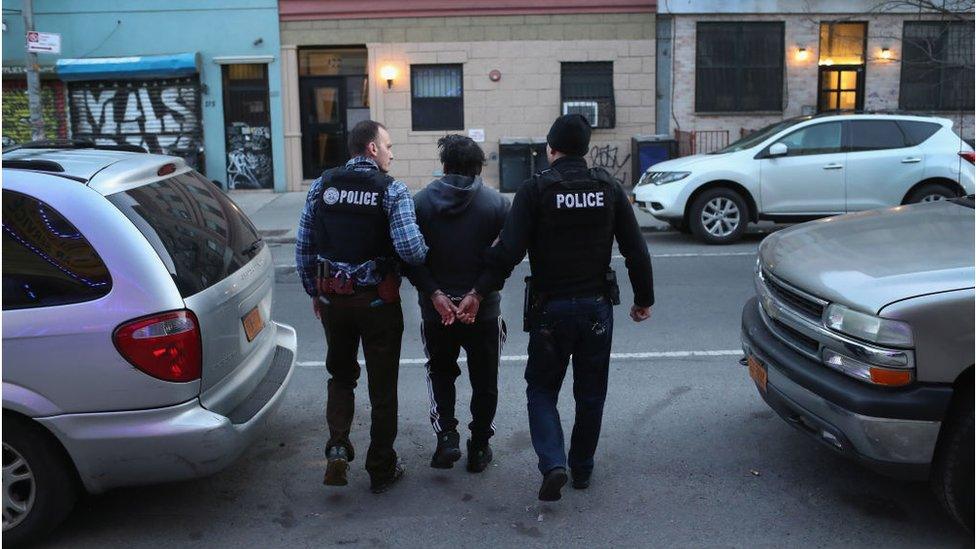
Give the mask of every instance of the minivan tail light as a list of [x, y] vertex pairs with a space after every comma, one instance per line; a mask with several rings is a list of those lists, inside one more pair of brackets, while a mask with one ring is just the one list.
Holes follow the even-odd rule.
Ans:
[[168, 163], [159, 168], [157, 175], [162, 176], [168, 175], [174, 173], [176, 170], [176, 166], [172, 163]]
[[194, 314], [186, 309], [159, 314], [130, 321], [117, 327], [113, 334], [113, 342], [122, 356], [142, 372], [159, 379], [172, 382], [185, 382], [197, 380], [201, 377], [202, 363], [202, 346], [199, 325]]
[[959, 152], [959, 156], [960, 156], [972, 164], [976, 164], [976, 151], [965, 151], [963, 152]]

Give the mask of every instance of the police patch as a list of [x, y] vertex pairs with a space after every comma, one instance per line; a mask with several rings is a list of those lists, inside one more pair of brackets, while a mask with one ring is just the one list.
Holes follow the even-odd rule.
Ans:
[[330, 205], [334, 205], [339, 201], [340, 195], [339, 191], [335, 187], [330, 187], [325, 190], [323, 194], [323, 199], [326, 204]]
[[558, 193], [554, 195], [556, 209], [573, 209], [604, 208], [604, 191], [578, 191], [572, 192]]

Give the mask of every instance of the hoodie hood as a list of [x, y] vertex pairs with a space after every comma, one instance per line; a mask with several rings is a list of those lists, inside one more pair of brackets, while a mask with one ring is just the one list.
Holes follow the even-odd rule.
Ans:
[[465, 211], [473, 199], [481, 189], [483, 184], [480, 176], [473, 177], [451, 174], [433, 181], [426, 189], [430, 202], [436, 212], [451, 215], [456, 215]]

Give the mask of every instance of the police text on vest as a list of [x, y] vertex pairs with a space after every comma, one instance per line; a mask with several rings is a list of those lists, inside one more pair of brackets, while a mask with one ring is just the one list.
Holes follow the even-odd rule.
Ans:
[[559, 209], [595, 208], [604, 207], [604, 191], [594, 191], [592, 192], [561, 193], [555, 194], [556, 208]]
[[338, 203], [353, 205], [370, 206], [377, 206], [379, 199], [379, 192], [355, 191], [343, 190], [339, 191], [331, 187], [324, 192], [323, 197], [326, 204], [332, 205]]

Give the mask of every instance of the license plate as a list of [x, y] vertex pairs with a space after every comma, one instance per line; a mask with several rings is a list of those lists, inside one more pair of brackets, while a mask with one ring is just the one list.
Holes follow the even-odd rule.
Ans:
[[762, 392], [766, 392], [767, 378], [767, 371], [765, 365], [760, 362], [756, 357], [750, 355], [747, 360], [750, 377], [753, 379]]
[[258, 307], [255, 307], [242, 318], [242, 321], [247, 339], [250, 342], [260, 333], [264, 326], [264, 323], [259, 311]]

